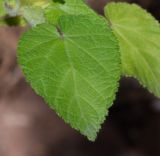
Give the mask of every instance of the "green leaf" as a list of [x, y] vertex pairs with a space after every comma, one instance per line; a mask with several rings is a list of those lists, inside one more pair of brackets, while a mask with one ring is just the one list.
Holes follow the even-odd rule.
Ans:
[[45, 9], [45, 16], [48, 22], [51, 23], [55, 24], [60, 16], [68, 14], [69, 15], [92, 15], [97, 16], [97, 14], [90, 8], [81, 0], [65, 0], [65, 4], [54, 3], [49, 6], [49, 7]]
[[64, 12], [67, 14], [76, 15], [89, 15], [96, 14], [90, 7], [89, 9], [89, 5], [88, 7], [85, 2], [81, 0], [65, 0], [65, 4], [61, 4], [59, 8]]
[[108, 108], [112, 105], [118, 86], [118, 81], [120, 77], [120, 61], [119, 50], [117, 41], [109, 27], [107, 27], [106, 22], [102, 17], [93, 18], [92, 16], [63, 16], [59, 18], [57, 26], [50, 24], [42, 24], [26, 32], [20, 41], [18, 51], [18, 60], [27, 79], [31, 84], [37, 94], [42, 96], [57, 113], [61, 117], [74, 128], [79, 131], [93, 141], [96, 137], [96, 134], [99, 130], [108, 112]]
[[[134, 4], [131, 5], [126, 3], [112, 3], [107, 5], [105, 9], [105, 14], [111, 23], [112, 28], [119, 41], [121, 56], [122, 64], [122, 68], [123, 74], [128, 76], [132, 76], [138, 79], [142, 85], [148, 88], [151, 92], [160, 97], [160, 26], [158, 22], [148, 13], [144, 10], [138, 6]], [[115, 12], [116, 9], [116, 14]]]

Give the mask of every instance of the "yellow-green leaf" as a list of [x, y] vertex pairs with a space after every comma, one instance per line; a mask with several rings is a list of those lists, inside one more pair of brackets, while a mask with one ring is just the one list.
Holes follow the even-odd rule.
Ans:
[[154, 17], [146, 11], [140, 7], [134, 4], [120, 3], [111, 3], [105, 7], [105, 14], [107, 18], [110, 22], [113, 30], [119, 41], [121, 56], [122, 65], [122, 69], [123, 75], [132, 76], [138, 79], [142, 85], [146, 87], [153, 93], [160, 98], [160, 25]]

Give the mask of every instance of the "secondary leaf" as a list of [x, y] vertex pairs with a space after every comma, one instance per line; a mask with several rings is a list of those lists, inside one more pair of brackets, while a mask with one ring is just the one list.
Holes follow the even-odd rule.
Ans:
[[[111, 23], [112, 28], [115, 34], [118, 38], [120, 44], [120, 48], [122, 64], [122, 68], [123, 74], [128, 76], [132, 76], [136, 78], [146, 87], [152, 92], [156, 95], [160, 97], [160, 26], [158, 22], [148, 13], [144, 10], [138, 6], [134, 4], [131, 5], [126, 3], [112, 3], [107, 5], [105, 9], [105, 14]], [[115, 12], [116, 9], [116, 14]]]
[[100, 126], [103, 122], [108, 111], [107, 109], [112, 105], [118, 85], [118, 81], [120, 77], [120, 61], [118, 44], [112, 32], [108, 26], [107, 28], [106, 21], [101, 17], [94, 18], [91, 16], [62, 16], [58, 21], [57, 27], [51, 24], [42, 24], [28, 31], [20, 40], [18, 51], [18, 60], [27, 79], [38, 94], [42, 96], [49, 104], [66, 122], [71, 124], [72, 127], [78, 130], [83, 134], [89, 138], [87, 139], [93, 140], [96, 138], [96, 134], [99, 130]]
[[57, 21], [60, 16], [68, 14], [69, 15], [92, 15], [97, 16], [97, 14], [90, 8], [81, 0], [65, 0], [65, 3], [64, 4], [56, 3], [52, 3], [49, 7], [45, 9], [45, 15], [48, 22], [53, 23], [53, 24], [57, 22]]

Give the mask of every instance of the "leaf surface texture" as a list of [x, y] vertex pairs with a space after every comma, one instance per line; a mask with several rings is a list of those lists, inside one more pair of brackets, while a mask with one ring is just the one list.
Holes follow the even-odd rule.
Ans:
[[92, 16], [85, 16], [80, 15], [76, 16], [64, 16], [60, 17], [56, 26], [49, 24], [45, 24], [39, 25], [25, 33], [20, 41], [18, 51], [18, 59], [20, 64], [27, 79], [38, 94], [42, 96], [57, 113], [61, 117], [74, 128], [78, 130], [83, 134], [88, 137], [88, 139], [93, 140], [96, 138], [96, 134], [99, 130], [107, 114], [109, 108], [112, 104], [118, 87], [118, 83], [120, 76], [120, 60], [118, 43], [114, 35], [110, 29], [106, 24], [106, 21], [100, 17], [95, 18]]
[[134, 4], [120, 3], [111, 3], [105, 7], [105, 14], [107, 18], [110, 22], [113, 30], [119, 41], [121, 56], [122, 65], [122, 69], [123, 75], [132, 76], [138, 79], [142, 85], [148, 88], [151, 92], [160, 97], [160, 26], [158, 22], [153, 18], [153, 16], [148, 13], [144, 10], [138, 6]]

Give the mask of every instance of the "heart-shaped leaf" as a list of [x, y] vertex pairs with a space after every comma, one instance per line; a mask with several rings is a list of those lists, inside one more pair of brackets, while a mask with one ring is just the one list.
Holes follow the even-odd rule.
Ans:
[[51, 24], [42, 24], [26, 32], [20, 41], [18, 51], [18, 59], [20, 64], [27, 79], [38, 94], [42, 96], [57, 113], [60, 116], [75, 129], [80, 130], [80, 132], [88, 137], [88, 139], [93, 140], [96, 138], [96, 134], [99, 130], [100, 126], [103, 122], [108, 111], [107, 109], [112, 105], [118, 86], [118, 81], [120, 77], [120, 61], [119, 50], [117, 41], [109, 27], [107, 25], [105, 19], [99, 17], [95, 18], [92, 16], [63, 16], [59, 19], [57, 27]]

